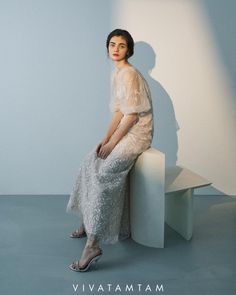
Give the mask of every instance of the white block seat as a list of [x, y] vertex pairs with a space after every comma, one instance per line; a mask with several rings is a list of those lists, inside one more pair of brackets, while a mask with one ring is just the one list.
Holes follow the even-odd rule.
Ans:
[[165, 167], [165, 155], [156, 149], [150, 148], [139, 156], [130, 173], [130, 208], [131, 236], [134, 241], [143, 245], [151, 247], [160, 248], [164, 248], [164, 226], [165, 222], [187, 240], [191, 239], [193, 231], [193, 189], [209, 185], [211, 184], [208, 180], [184, 167], [179, 166], [169, 167]]
[[165, 159], [164, 154], [157, 150], [152, 148], [150, 148], [139, 156], [130, 173], [130, 212], [131, 232], [131, 236], [133, 240], [141, 244], [152, 247], [164, 247], [164, 226], [165, 204]]

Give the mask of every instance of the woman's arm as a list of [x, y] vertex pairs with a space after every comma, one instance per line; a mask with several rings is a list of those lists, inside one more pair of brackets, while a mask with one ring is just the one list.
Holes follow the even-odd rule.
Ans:
[[102, 146], [106, 144], [109, 140], [112, 135], [115, 131], [121, 120], [124, 115], [120, 111], [116, 111], [113, 115], [109, 126], [108, 129], [103, 138], [99, 143], [97, 146], [96, 150], [97, 154], [98, 154], [101, 147]]
[[124, 120], [124, 121], [121, 127], [115, 130], [115, 133], [113, 130], [113, 134], [110, 137], [108, 142], [100, 147], [99, 151], [98, 152], [98, 157], [105, 159], [111, 152], [119, 141], [126, 135], [129, 130], [136, 122], [138, 117], [137, 113], [131, 113], [133, 114], [128, 114]]
[[114, 113], [110, 124], [108, 129], [106, 133], [105, 134], [104, 138], [108, 140], [109, 140], [115, 131], [121, 120], [123, 116], [124, 116], [122, 112], [118, 111]]

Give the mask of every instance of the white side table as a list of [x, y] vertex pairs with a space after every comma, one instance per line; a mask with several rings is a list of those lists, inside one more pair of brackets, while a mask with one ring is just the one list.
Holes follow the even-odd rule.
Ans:
[[165, 171], [165, 222], [187, 240], [191, 239], [193, 232], [193, 192], [194, 188], [198, 188], [212, 184], [208, 180], [193, 172], [186, 168], [179, 166], [173, 167], [167, 167]]
[[134, 241], [143, 245], [153, 247], [160, 248], [164, 248], [164, 226], [165, 222], [187, 240], [191, 239], [193, 231], [193, 189], [212, 184], [202, 177], [186, 168], [178, 166], [165, 168], [165, 155], [154, 148], [151, 148], [140, 155], [130, 173], [130, 208], [131, 236]]

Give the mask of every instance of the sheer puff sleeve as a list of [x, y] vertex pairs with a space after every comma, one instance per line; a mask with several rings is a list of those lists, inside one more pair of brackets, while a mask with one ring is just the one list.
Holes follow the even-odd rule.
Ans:
[[118, 92], [119, 102], [119, 107], [121, 112], [126, 115], [133, 113], [140, 113], [149, 111], [151, 107], [150, 102], [150, 94], [149, 89], [145, 80], [139, 72], [133, 68], [127, 70], [122, 73], [121, 78], [120, 91]]
[[150, 93], [149, 88], [146, 81], [143, 77], [139, 71], [133, 67], [127, 67], [119, 70], [113, 73], [112, 78], [112, 91], [111, 95], [110, 108], [111, 112], [121, 111], [125, 115], [133, 113], [139, 113], [148, 112], [151, 108], [151, 97]]

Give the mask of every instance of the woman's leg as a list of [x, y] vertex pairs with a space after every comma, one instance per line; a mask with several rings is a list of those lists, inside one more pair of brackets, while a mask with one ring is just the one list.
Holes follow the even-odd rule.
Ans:
[[100, 242], [96, 235], [89, 235], [85, 246], [80, 259], [79, 262], [79, 267], [83, 268], [86, 264], [87, 265], [90, 260], [94, 257], [100, 254], [102, 254], [102, 251], [100, 247]]
[[77, 261], [73, 262], [70, 266], [71, 269], [75, 271], [87, 271], [93, 262], [93, 261], [97, 261], [101, 256], [102, 255], [102, 251], [100, 247], [99, 246], [99, 240], [94, 236], [89, 236], [81, 257], [79, 261]]

